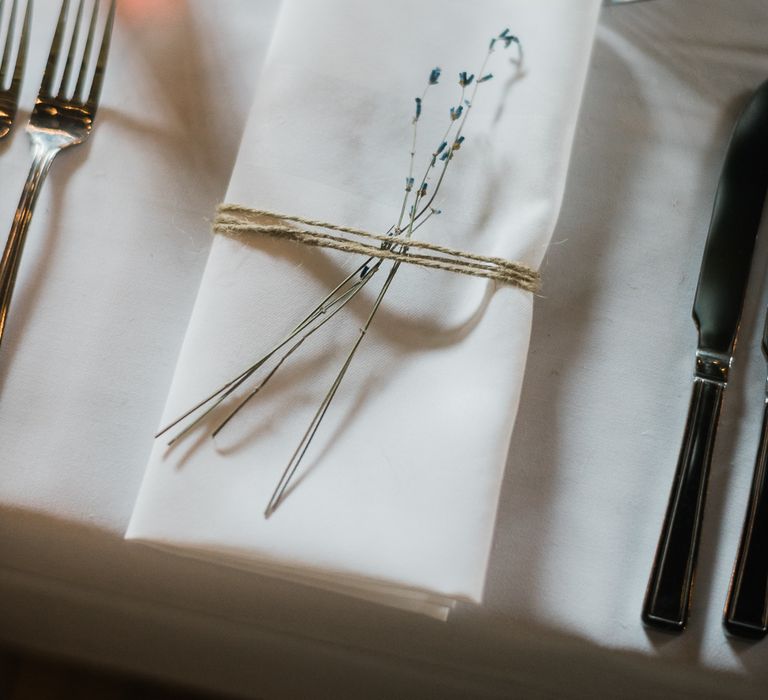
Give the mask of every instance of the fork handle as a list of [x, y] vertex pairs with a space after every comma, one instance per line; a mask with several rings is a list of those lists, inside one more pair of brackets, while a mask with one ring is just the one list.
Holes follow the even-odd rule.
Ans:
[[736, 636], [760, 638], [768, 634], [768, 400], [766, 398], [760, 442], [755, 464], [750, 496], [741, 539], [724, 612], [723, 621], [727, 631]]
[[3, 338], [20, 261], [27, 233], [41, 186], [49, 170], [53, 160], [61, 148], [36, 144], [34, 148], [34, 157], [12, 224], [0, 263], [0, 345]]

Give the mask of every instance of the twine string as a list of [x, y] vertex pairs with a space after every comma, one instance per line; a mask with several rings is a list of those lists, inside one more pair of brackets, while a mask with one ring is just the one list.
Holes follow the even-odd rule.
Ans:
[[[250, 208], [234, 204], [224, 203], [219, 206], [212, 226], [215, 233], [233, 236], [258, 234], [291, 241], [310, 246], [327, 248], [349, 253], [397, 261], [418, 266], [489, 279], [530, 292], [536, 292], [540, 285], [540, 272], [521, 263], [498, 257], [481, 255], [411, 238], [401, 239], [396, 236], [376, 234], [360, 229], [302, 217], [275, 213], [270, 211]], [[291, 222], [292, 226], [274, 222]]]

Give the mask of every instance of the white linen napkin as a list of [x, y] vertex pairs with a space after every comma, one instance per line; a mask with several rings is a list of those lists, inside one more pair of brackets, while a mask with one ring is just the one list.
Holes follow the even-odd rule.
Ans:
[[[193, 557], [207, 558], [444, 618], [455, 600], [481, 601], [502, 475], [520, 393], [531, 324], [532, 295], [474, 278], [402, 266], [307, 456], [295, 486], [271, 519], [262, 517], [265, 504], [359, 329], [380, 285], [378, 281], [285, 364], [264, 391], [213, 441], [208, 438], [213, 422], [169, 450], [161, 439], [155, 444], [126, 537]], [[449, 106], [458, 101], [458, 72], [478, 70], [490, 38], [506, 27], [521, 38], [525, 57], [521, 71], [509, 63], [510, 53], [498, 50], [489, 69], [496, 76], [480, 89], [459, 151], [436, 204], [444, 212], [419, 231], [419, 238], [539, 266], [557, 218], [599, 5], [598, 0], [486, 0], [468, 5], [460, 0], [372, 3], [334, 0], [318, 3], [285, 0], [227, 195], [227, 201], [384, 232], [396, 220], [408, 165], [414, 97], [420, 94], [434, 65], [444, 69], [439, 84], [425, 97], [416, 160], [419, 173], [446, 126]], [[360, 261], [356, 257], [267, 240], [241, 241], [219, 236], [214, 242], [172, 384], [163, 422], [172, 420], [255, 361]]]

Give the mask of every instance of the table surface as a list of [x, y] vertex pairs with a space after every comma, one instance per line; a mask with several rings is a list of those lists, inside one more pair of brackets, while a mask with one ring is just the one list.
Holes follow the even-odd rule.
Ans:
[[[717, 446], [690, 630], [678, 638], [645, 632], [639, 624], [639, 608], [682, 432], [695, 344], [690, 305], [727, 135], [745, 95], [768, 75], [768, 10], [761, 0], [659, 0], [603, 10], [560, 219], [543, 271], [547, 285], [536, 306], [525, 388], [511, 449], [484, 606], [463, 606], [445, 623], [132, 545], [122, 541], [207, 253], [211, 211], [224, 194], [278, 3], [228, 0], [225, 11], [201, 0], [150, 3], [151, 17], [136, 10], [142, 3], [122, 4], [99, 123], [91, 141], [55, 163], [34, 219], [0, 368], [0, 442], [4, 449], [0, 501], [0, 639], [252, 696], [291, 697], [312, 690], [316, 695], [423, 696], [439, 688], [442, 697], [581, 696], [750, 697], [768, 678], [768, 646], [726, 640], [718, 621], [751, 477], [765, 371], [757, 347], [767, 290], [752, 284]], [[0, 208], [9, 224], [30, 158], [26, 137], [19, 129], [1, 152]], [[32, 105], [55, 16], [55, 0], [38, 0], [23, 105]], [[760, 241], [756, 269], [764, 272], [766, 244]], [[216, 97], [213, 106], [200, 106], [200, 93]]]

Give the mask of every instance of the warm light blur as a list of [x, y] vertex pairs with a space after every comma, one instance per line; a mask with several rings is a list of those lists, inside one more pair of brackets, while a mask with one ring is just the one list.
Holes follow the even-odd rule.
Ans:
[[184, 0], [121, 0], [118, 4], [118, 13], [125, 21], [135, 24], [140, 24], [150, 21], [154, 23], [158, 21], [166, 20], [170, 20], [179, 15], [183, 11]]

